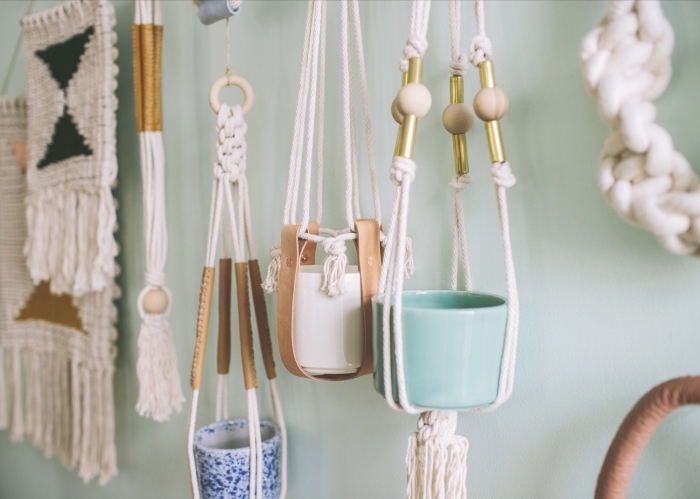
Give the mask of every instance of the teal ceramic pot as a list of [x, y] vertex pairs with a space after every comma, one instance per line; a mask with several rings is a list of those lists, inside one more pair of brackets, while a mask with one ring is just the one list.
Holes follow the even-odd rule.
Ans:
[[[403, 295], [402, 313], [405, 375], [407, 394], [410, 403], [415, 406], [435, 409], [464, 410], [485, 406], [496, 400], [505, 339], [507, 316], [507, 307], [505, 299], [494, 295], [457, 291], [405, 291]], [[384, 373], [382, 339], [382, 321], [384, 294], [373, 297], [374, 387], [384, 397]], [[392, 317], [391, 358], [393, 397], [399, 403], [396, 372]]]

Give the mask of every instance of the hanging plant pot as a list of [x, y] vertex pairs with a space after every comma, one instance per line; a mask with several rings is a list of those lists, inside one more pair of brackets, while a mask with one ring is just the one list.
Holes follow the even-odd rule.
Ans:
[[294, 339], [295, 352], [300, 366], [309, 374], [314, 375], [355, 373], [360, 369], [363, 359], [364, 337], [360, 274], [357, 266], [346, 266], [344, 278], [344, 294], [331, 298], [321, 289], [323, 278], [323, 265], [308, 265], [299, 267], [296, 283], [294, 309], [294, 324], [296, 333]]
[[[249, 497], [250, 472], [250, 454], [248, 424], [248, 419], [237, 419], [216, 422], [203, 427], [196, 432], [194, 440], [194, 452], [199, 480], [199, 485], [202, 499], [245, 499]], [[281, 489], [281, 432], [277, 425], [268, 421], [260, 421], [263, 463], [262, 478], [263, 499], [278, 499]]]
[[[495, 401], [497, 394], [506, 333], [507, 306], [505, 299], [494, 295], [457, 291], [407, 291], [402, 293], [403, 303], [402, 310], [405, 382], [409, 402], [415, 406], [435, 409], [464, 410], [485, 406]], [[384, 396], [384, 375], [382, 339], [382, 322], [384, 295], [373, 297], [374, 389]], [[393, 399], [399, 404], [395, 359], [393, 321], [392, 317], [391, 359]]]

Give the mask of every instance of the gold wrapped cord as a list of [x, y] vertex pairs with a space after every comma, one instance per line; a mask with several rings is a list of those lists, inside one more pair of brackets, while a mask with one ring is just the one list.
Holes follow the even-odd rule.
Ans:
[[134, 71], [135, 105], [137, 128], [137, 132], [150, 131], [162, 131], [162, 103], [161, 99], [162, 45], [163, 27], [159, 25], [147, 24], [142, 25], [138, 24], [132, 26], [132, 33], [134, 49]]

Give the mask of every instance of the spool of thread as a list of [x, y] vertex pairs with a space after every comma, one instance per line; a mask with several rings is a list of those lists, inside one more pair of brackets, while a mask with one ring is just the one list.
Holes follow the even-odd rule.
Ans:
[[201, 22], [205, 25], [209, 25], [221, 20], [226, 19], [240, 12], [240, 2], [235, 2], [238, 3], [237, 7], [233, 9], [232, 4], [235, 0], [198, 0], [198, 15]]

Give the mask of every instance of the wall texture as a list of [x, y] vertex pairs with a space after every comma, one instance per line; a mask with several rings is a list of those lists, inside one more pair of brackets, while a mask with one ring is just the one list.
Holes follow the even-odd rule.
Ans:
[[[595, 100], [584, 92], [578, 61], [579, 40], [603, 15], [607, 2], [489, 1], [485, 7], [499, 84], [510, 96], [511, 110], [502, 123], [507, 151], [519, 183], [509, 191], [513, 239], [523, 318], [514, 398], [494, 414], [461, 414], [458, 431], [470, 439], [469, 490], [471, 498], [591, 498], [606, 449], [625, 413], [648, 388], [670, 377], [697, 372], [700, 343], [700, 266], [697, 260], [669, 255], [651, 235], [623, 223], [601, 197], [596, 182], [599, 152], [608, 131], [597, 115]], [[162, 425], [139, 417], [134, 409], [137, 398], [136, 360], [139, 319], [135, 303], [143, 278], [141, 186], [133, 108], [130, 29], [134, 3], [117, 0], [119, 46], [119, 209], [122, 276], [117, 367], [115, 378], [119, 476], [106, 486], [88, 485], [28, 444], [12, 444], [7, 434], [0, 434], [0, 498], [189, 498], [185, 448], [185, 413]], [[164, 106], [169, 238], [168, 282], [174, 296], [173, 324], [183, 383], [187, 380], [193, 341], [199, 283], [204, 257], [214, 150], [214, 116], [207, 104], [208, 86], [223, 73], [225, 54], [224, 22], [204, 28], [194, 16], [190, 1], [165, 1]], [[404, 488], [404, 452], [416, 418], [392, 412], [373, 390], [370, 377], [339, 384], [313, 383], [281, 372], [279, 382], [290, 435], [290, 498], [401, 498]], [[279, 239], [306, 10], [305, 1], [248, 1], [232, 24], [232, 68], [255, 86], [256, 104], [248, 119], [248, 171], [256, 229], [255, 242], [265, 265], [267, 247]], [[422, 122], [417, 146], [418, 180], [412, 194], [410, 219], [417, 269], [409, 288], [439, 288], [448, 285], [452, 202], [446, 185], [452, 173], [452, 150], [439, 118], [448, 97], [447, 67], [449, 54], [446, 2], [436, 1], [431, 16], [425, 80], [433, 92], [434, 109]], [[368, 76], [383, 205], [387, 211], [395, 190], [387, 175], [396, 128], [388, 110], [399, 84], [397, 63], [408, 29], [410, 2], [362, 2]], [[633, 480], [631, 498], [698, 497], [700, 450], [700, 411], [690, 407], [670, 415], [645, 451]], [[673, 82], [658, 102], [659, 122], [670, 130], [678, 147], [696, 167], [700, 160], [697, 83], [700, 79], [700, 2], [665, 2], [664, 8], [676, 30]], [[498, 227], [483, 130], [479, 125], [468, 136], [474, 181], [465, 198], [476, 288], [497, 293], [505, 292]], [[327, 162], [328, 166], [326, 205], [329, 223], [342, 224], [342, 208], [335, 193], [342, 193], [338, 3], [330, 2]], [[3, 0], [0, 6], [0, 77], [7, 68], [24, 2]], [[210, 348], [199, 422], [214, 419], [214, 348]], [[233, 369], [232, 413], [246, 414], [239, 370]], [[470, 6], [466, 2], [462, 13], [464, 47], [475, 30]], [[12, 94], [24, 93], [22, 60], [10, 85]], [[468, 94], [472, 96], [479, 81], [475, 70], [467, 75]], [[266, 389], [262, 390], [262, 414], [271, 415]], [[34, 11], [54, 6], [55, 1], [39, 1]]]

